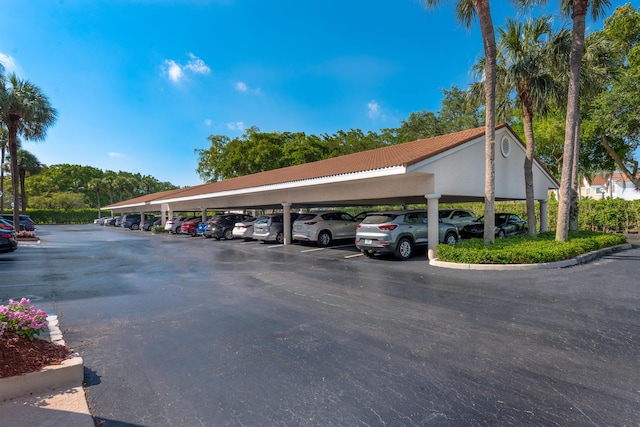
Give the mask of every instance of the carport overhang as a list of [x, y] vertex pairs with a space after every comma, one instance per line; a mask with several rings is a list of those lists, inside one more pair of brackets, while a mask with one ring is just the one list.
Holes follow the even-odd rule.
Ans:
[[[423, 144], [427, 148], [431, 139], [435, 145], [439, 138], [449, 137], [454, 142], [447, 142], [446, 148], [417, 160], [373, 169], [359, 170], [304, 179], [286, 180], [260, 185], [261, 174], [268, 180], [276, 180], [279, 171], [286, 175], [290, 168], [253, 175], [253, 185], [242, 185], [240, 177], [237, 185], [224, 185], [224, 182], [200, 185], [130, 200], [106, 207], [114, 213], [139, 212], [161, 212], [169, 216], [176, 212], [202, 212], [203, 217], [208, 210], [277, 209], [287, 213], [292, 209], [328, 207], [400, 205], [427, 204], [429, 217], [437, 217], [438, 203], [484, 202], [484, 128], [469, 131], [405, 144]], [[497, 152], [495, 158], [495, 201], [525, 200], [524, 167], [525, 146], [507, 125], [501, 125], [496, 130]], [[533, 166], [535, 199], [540, 201], [540, 218], [541, 230], [546, 230], [547, 219], [546, 206], [549, 190], [558, 188], [558, 183], [537, 160]], [[429, 258], [435, 258], [438, 232], [435, 220], [429, 230]], [[358, 156], [351, 155], [310, 164], [320, 166], [343, 160], [358, 161]], [[459, 141], [452, 137], [459, 134], [466, 137]], [[291, 243], [290, 230], [284, 242]], [[375, 149], [361, 154], [377, 154]], [[289, 216], [285, 214], [285, 223]]]

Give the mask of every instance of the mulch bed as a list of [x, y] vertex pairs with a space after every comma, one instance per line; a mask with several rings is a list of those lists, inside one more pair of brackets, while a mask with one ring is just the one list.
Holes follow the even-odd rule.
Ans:
[[17, 334], [10, 332], [5, 332], [0, 338], [0, 378], [3, 378], [41, 370], [44, 366], [56, 365], [67, 359], [72, 357], [72, 351], [67, 347], [37, 338], [31, 341], [27, 338], [18, 336]]

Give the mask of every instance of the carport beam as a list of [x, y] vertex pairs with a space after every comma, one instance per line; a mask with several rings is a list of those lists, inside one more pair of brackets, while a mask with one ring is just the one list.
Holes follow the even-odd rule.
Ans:
[[283, 218], [284, 240], [284, 245], [289, 245], [292, 241], [292, 235], [291, 218], [290, 213], [291, 203], [282, 202], [283, 210]]
[[429, 220], [428, 223], [428, 248], [427, 252], [429, 260], [435, 259], [437, 255], [436, 251], [439, 240], [439, 217], [438, 210], [440, 194], [426, 194], [425, 197], [427, 200], [427, 216]]

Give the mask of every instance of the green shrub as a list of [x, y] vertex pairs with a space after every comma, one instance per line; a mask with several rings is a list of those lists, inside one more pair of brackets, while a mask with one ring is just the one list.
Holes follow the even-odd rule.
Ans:
[[525, 235], [520, 235], [498, 240], [492, 245], [485, 246], [482, 239], [471, 239], [459, 242], [454, 246], [440, 244], [437, 249], [438, 259], [441, 261], [470, 264], [527, 264], [553, 262], [569, 259], [588, 252], [625, 243], [627, 238], [623, 235], [607, 234], [589, 231], [583, 231], [575, 233], [570, 233], [570, 240], [566, 242], [555, 241], [555, 234], [551, 232], [542, 233], [537, 237], [532, 237]]
[[160, 226], [153, 226], [151, 227], [151, 231], [154, 235], [155, 234], [161, 233], [165, 231], [165, 229], [164, 227], [159, 225]]

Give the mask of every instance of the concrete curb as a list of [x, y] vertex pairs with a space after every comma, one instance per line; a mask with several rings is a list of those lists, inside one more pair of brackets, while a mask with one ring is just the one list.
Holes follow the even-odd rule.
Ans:
[[[58, 389], [66, 389], [74, 387], [82, 386], [84, 375], [83, 361], [81, 357], [76, 356], [62, 362], [60, 365], [54, 365], [48, 366], [39, 371], [6, 378], [0, 378], [0, 402], [18, 397], [45, 392]], [[61, 332], [59, 328], [57, 316], [49, 316], [47, 319], [50, 338], [52, 342], [64, 345], [64, 340]]]
[[633, 248], [630, 243], [628, 243], [605, 248], [584, 254], [572, 259], [555, 262], [532, 264], [465, 264], [439, 261], [437, 258], [429, 261], [430, 265], [444, 268], [468, 270], [500, 270], [515, 271], [532, 270], [547, 269], [564, 268], [586, 263], [608, 254]]

